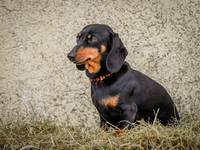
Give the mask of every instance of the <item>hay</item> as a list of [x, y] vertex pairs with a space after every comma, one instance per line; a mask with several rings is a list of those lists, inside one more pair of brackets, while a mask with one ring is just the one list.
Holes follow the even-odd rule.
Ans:
[[63, 149], [67, 150], [72, 149], [153, 149], [151, 150], [160, 149], [186, 149], [184, 150], [193, 149], [200, 149], [200, 116], [187, 116], [181, 120], [180, 124], [176, 126], [171, 126], [165, 127], [157, 122], [152, 125], [142, 122], [134, 128], [130, 130], [126, 130], [125, 136], [117, 137], [113, 136], [113, 131], [105, 132], [97, 127], [88, 128], [86, 127], [65, 127], [56, 125], [53, 121], [45, 121], [24, 123], [20, 122], [6, 123], [0, 122], [0, 149], [8, 150], [9, 149], [19, 149], [24, 150], [31, 149], [35, 150], [40, 149], [45, 149], [49, 150], [54, 149]]

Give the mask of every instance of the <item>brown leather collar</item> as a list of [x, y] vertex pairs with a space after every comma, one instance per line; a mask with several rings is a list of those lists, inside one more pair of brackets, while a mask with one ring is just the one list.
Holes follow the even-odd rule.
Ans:
[[100, 76], [96, 78], [90, 78], [90, 81], [93, 82], [97, 81], [101, 81], [112, 75], [112, 73], [108, 73], [108, 74]]

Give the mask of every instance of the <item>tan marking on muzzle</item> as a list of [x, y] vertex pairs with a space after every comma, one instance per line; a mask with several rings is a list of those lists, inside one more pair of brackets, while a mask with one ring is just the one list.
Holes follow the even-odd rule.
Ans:
[[119, 95], [114, 96], [110, 97], [109, 97], [102, 100], [103, 104], [108, 107], [113, 108], [115, 108], [117, 106], [119, 99]]
[[101, 56], [100, 55], [94, 59], [89, 60], [87, 61], [85, 66], [87, 70], [91, 73], [96, 73], [100, 70], [101, 66], [100, 64]]
[[99, 56], [99, 53], [97, 48], [86, 48], [83, 47], [79, 48], [79, 49], [76, 55], [76, 61], [79, 62], [83, 62], [89, 59], [93, 59]]
[[76, 61], [81, 64], [81, 63], [84, 64], [85, 64], [86, 69], [91, 73], [96, 73], [100, 70], [101, 66], [100, 63], [101, 58], [100, 53], [99, 53], [97, 48], [87, 48], [81, 47], [78, 51], [76, 55]]

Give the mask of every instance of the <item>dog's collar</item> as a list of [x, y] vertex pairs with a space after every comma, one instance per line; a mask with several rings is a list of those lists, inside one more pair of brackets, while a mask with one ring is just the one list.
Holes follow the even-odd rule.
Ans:
[[107, 78], [108, 77], [109, 77], [113, 74], [111, 73], [107, 73], [109, 74], [98, 76], [100, 77], [94, 78], [90, 78], [90, 81], [93, 82], [101, 81]]

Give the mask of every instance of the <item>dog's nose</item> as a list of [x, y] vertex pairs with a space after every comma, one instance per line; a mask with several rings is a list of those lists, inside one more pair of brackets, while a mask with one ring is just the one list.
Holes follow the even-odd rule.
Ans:
[[67, 56], [70, 61], [74, 62], [75, 60], [75, 56], [71, 51]]

